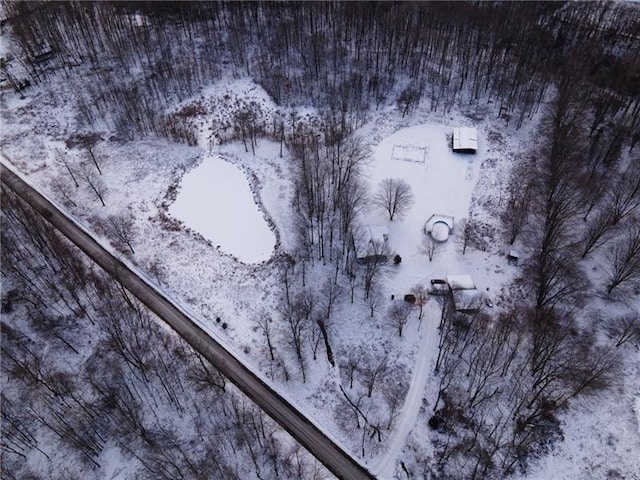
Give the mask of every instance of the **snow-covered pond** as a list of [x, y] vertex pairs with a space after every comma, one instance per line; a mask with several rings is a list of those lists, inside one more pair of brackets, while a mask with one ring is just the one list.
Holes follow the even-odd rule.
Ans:
[[260, 208], [255, 202], [246, 177], [238, 167], [226, 161], [218, 155], [212, 155], [207, 157], [195, 168], [183, 177], [177, 199], [170, 207], [169, 211], [172, 216], [182, 221], [188, 227], [198, 232], [226, 253], [233, 255], [244, 263], [257, 263], [269, 259], [273, 251], [276, 241], [274, 233], [269, 227]]

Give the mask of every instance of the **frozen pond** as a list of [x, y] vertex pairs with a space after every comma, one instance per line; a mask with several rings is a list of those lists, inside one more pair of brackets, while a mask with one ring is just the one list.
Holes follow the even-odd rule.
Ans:
[[246, 177], [240, 169], [217, 155], [212, 155], [205, 158], [203, 162], [183, 177], [177, 199], [170, 207], [169, 211], [171, 215], [218, 246], [225, 252], [234, 256], [244, 263], [257, 263], [269, 259], [273, 251], [276, 241], [275, 235], [265, 220], [262, 211], [255, 202]]

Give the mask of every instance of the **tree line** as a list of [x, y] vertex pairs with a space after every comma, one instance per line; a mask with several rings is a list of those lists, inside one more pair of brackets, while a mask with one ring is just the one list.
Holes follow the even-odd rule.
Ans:
[[[578, 82], [591, 98], [595, 125], [616, 115], [628, 135], [639, 141], [638, 103], [633, 94], [638, 90], [637, 10], [624, 4], [592, 3], [587, 4], [484, 2], [480, 3], [384, 2], [346, 4], [342, 2], [268, 3], [217, 2], [145, 3], [94, 2], [81, 4], [66, 2], [4, 2], [5, 11], [26, 59], [34, 58], [44, 45], [56, 52], [52, 60], [27, 63], [33, 83], [44, 83], [60, 70], [76, 88], [78, 116], [85, 125], [105, 125], [127, 138], [138, 135], [175, 136], [163, 113], [166, 107], [195, 94], [202, 86], [214, 82], [230, 70], [235, 76], [252, 75], [280, 106], [313, 105], [339, 119], [342, 131], [365, 123], [369, 109], [397, 102], [404, 116], [423, 100], [434, 111], [447, 111], [454, 107], [473, 110], [495, 104], [496, 114], [519, 125], [537, 111], [553, 83]], [[192, 142], [184, 131], [178, 137]]]

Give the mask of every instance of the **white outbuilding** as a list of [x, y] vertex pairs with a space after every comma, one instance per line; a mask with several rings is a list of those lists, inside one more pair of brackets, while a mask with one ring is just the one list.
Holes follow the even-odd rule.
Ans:
[[468, 127], [457, 127], [453, 129], [453, 139], [452, 144], [454, 152], [465, 153], [476, 153], [478, 146], [478, 137], [476, 128]]

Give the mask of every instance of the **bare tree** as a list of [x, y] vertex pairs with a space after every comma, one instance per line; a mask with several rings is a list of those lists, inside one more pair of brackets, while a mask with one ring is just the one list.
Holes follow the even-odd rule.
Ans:
[[508, 195], [507, 204], [502, 216], [503, 223], [507, 229], [508, 240], [510, 244], [513, 244], [525, 225], [529, 215], [530, 209], [531, 186], [527, 179], [528, 179], [531, 173], [527, 167], [523, 166], [518, 166], [512, 171], [508, 187]]
[[609, 260], [609, 268], [610, 270], [608, 279], [607, 292], [610, 293], [616, 288], [622, 284], [636, 284], [640, 279], [640, 223], [636, 222], [629, 230], [625, 238], [612, 248]]
[[425, 285], [421, 284], [417, 284], [412, 287], [410, 292], [415, 298], [415, 305], [417, 305], [419, 309], [419, 314], [418, 318], [420, 321], [422, 320], [424, 307], [428, 302], [429, 298], [428, 289]]
[[583, 350], [580, 361], [576, 361], [570, 366], [571, 392], [571, 398], [580, 394], [591, 393], [605, 390], [612, 385], [620, 370], [621, 361], [621, 357], [619, 352], [613, 350], [612, 347], [598, 346], [589, 343]]
[[318, 316], [316, 322], [319, 328], [323, 338], [328, 361], [333, 367], [335, 364], [332, 351], [330, 344], [328, 331], [331, 325], [331, 315], [336, 302], [340, 300], [344, 293], [343, 289], [333, 280], [335, 279], [329, 277], [325, 281], [321, 289], [321, 294], [324, 300], [324, 310], [322, 314]]
[[389, 246], [386, 242], [375, 240], [371, 240], [368, 245], [369, 249], [369, 254], [364, 260], [363, 280], [365, 293], [365, 299], [368, 299], [371, 291], [384, 267], [387, 263], [388, 257], [391, 254]]
[[407, 394], [409, 382], [404, 382], [400, 380], [394, 375], [389, 375], [391, 381], [384, 382], [383, 391], [383, 395], [388, 408], [387, 409], [389, 417], [386, 426], [387, 430], [390, 430], [396, 418], [400, 415], [404, 400]]
[[422, 96], [424, 86], [422, 83], [418, 84], [414, 83], [408, 85], [400, 94], [397, 100], [398, 106], [402, 113], [403, 118], [409, 113], [412, 108], [418, 104]]
[[61, 177], [56, 177], [52, 182], [52, 186], [53, 190], [61, 195], [67, 203], [74, 207], [77, 207], [77, 204], [73, 201], [72, 196], [72, 191], [70, 187], [63, 181]]
[[131, 254], [135, 254], [135, 252], [132, 245], [137, 235], [137, 230], [135, 226], [135, 220], [132, 214], [124, 214], [112, 215], [108, 217], [105, 227], [107, 234], [111, 236], [119, 243], [121, 248], [125, 246], [130, 250]]
[[462, 252], [463, 256], [466, 252], [466, 249], [470, 241], [473, 234], [473, 226], [469, 220], [465, 218], [459, 220], [457, 231], [456, 234], [456, 238], [462, 247]]
[[382, 356], [376, 363], [374, 358], [369, 355], [363, 362], [362, 374], [363, 376], [363, 382], [367, 389], [367, 396], [371, 398], [375, 385], [382, 375], [384, 375], [387, 370], [388, 359], [387, 355]]
[[301, 371], [303, 382], [306, 382], [306, 366], [303, 351], [303, 345], [308, 333], [310, 319], [313, 309], [313, 296], [310, 292], [306, 291], [298, 294], [290, 305], [283, 305], [282, 312], [289, 327], [291, 335], [290, 340], [295, 352]]
[[552, 308], [558, 304], [569, 300], [578, 301], [580, 293], [587, 287], [587, 282], [580, 273], [568, 250], [564, 250], [551, 252], [545, 255], [540, 255], [532, 260], [530, 264], [526, 267], [532, 277], [535, 299], [536, 308]]
[[373, 204], [378, 207], [385, 210], [389, 216], [389, 220], [393, 221], [394, 217], [400, 217], [404, 215], [413, 203], [413, 194], [410, 185], [404, 180], [400, 178], [387, 178], [380, 183], [378, 191], [373, 199]]
[[81, 168], [81, 172], [82, 176], [86, 181], [91, 190], [92, 190], [103, 206], [106, 206], [104, 199], [107, 189], [106, 185], [99, 176], [94, 170], [90, 169], [87, 164], [83, 164]]
[[481, 237], [481, 233], [483, 225], [482, 223], [474, 219], [463, 219], [460, 220], [456, 236], [458, 241], [462, 246], [462, 254], [465, 255], [467, 247], [472, 246], [478, 249], [483, 250], [487, 249], [485, 243]]
[[607, 324], [607, 332], [612, 339], [616, 342], [614, 346], [619, 347], [629, 342], [637, 345], [640, 341], [640, 314], [634, 313], [615, 317], [610, 319]]
[[620, 174], [621, 178], [619, 182], [612, 182], [608, 195], [607, 208], [611, 211], [613, 224], [617, 224], [621, 220], [626, 217], [631, 215], [640, 208], [640, 162], [636, 161], [631, 163], [627, 169]]
[[428, 256], [428, 257], [431, 262], [440, 248], [441, 244], [435, 240], [433, 238], [428, 232], [427, 234], [423, 236], [422, 243], [420, 247], [420, 252]]
[[349, 283], [349, 287], [350, 301], [353, 305], [355, 296], [355, 290], [358, 282], [357, 269], [356, 262], [352, 255], [347, 264], [345, 268], [345, 272], [348, 278]]
[[355, 374], [358, 370], [361, 363], [363, 359], [363, 352], [361, 348], [350, 348], [342, 355], [343, 359], [343, 362], [341, 362], [341, 371], [344, 371], [349, 381], [349, 388], [353, 388], [353, 382]]
[[613, 226], [612, 217], [611, 213], [607, 210], [602, 210], [588, 225], [584, 232], [582, 241], [581, 258], [585, 258], [590, 252], [606, 243], [610, 231]]
[[255, 317], [255, 321], [259, 329], [265, 337], [266, 340], [271, 361], [275, 361], [274, 348], [272, 341], [272, 329], [271, 325], [273, 321], [271, 317], [267, 311], [263, 311]]
[[74, 134], [65, 141], [67, 148], [85, 148], [89, 154], [95, 167], [101, 176], [102, 172], [94, 151], [96, 143], [103, 139], [98, 133], [88, 133], [86, 134]]
[[380, 289], [374, 286], [369, 293], [366, 299], [367, 301], [367, 305], [369, 309], [370, 313], [370, 317], [373, 318], [375, 313], [380, 310], [384, 303], [384, 297]]
[[63, 165], [65, 169], [69, 174], [73, 181], [76, 188], [78, 188], [79, 184], [77, 180], [76, 174], [70, 164], [65, 154], [58, 149], [56, 149], [58, 161]]
[[402, 336], [403, 329], [408, 321], [411, 311], [411, 306], [406, 302], [402, 300], [395, 300], [390, 307], [388, 311], [388, 320], [389, 324], [398, 330], [399, 336]]
[[[309, 323], [309, 331], [308, 340], [311, 347], [314, 361], [317, 360], [317, 351], [320, 345], [320, 341], [324, 338], [321, 331], [319, 321]], [[330, 363], [334, 360], [331, 356]]]

